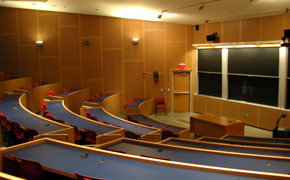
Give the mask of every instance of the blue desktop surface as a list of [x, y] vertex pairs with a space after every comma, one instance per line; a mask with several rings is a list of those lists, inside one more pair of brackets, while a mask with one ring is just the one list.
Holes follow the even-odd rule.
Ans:
[[127, 106], [127, 108], [135, 107], [139, 107], [140, 104], [147, 100], [148, 99], [140, 99], [136, 101], [134, 101]]
[[52, 123], [41, 118], [37, 115], [33, 115], [22, 108], [19, 103], [19, 100], [22, 94], [12, 94], [3, 99], [0, 104], [0, 111], [9, 119], [13, 121], [18, 123], [19, 125], [36, 130], [39, 134], [42, 134], [54, 131], [60, 130], [65, 128], [65, 127]]
[[101, 96], [97, 98], [96, 98], [90, 102], [101, 102], [105, 100], [107, 98], [115, 94], [107, 94], [102, 96]]
[[89, 114], [90, 114], [95, 117], [99, 120], [109, 123], [111, 125], [115, 125], [121, 127], [123, 127], [125, 130], [130, 131], [136, 134], [137, 135], [147, 134], [152, 132], [156, 130], [142, 126], [137, 125], [139, 124], [133, 124], [124, 120], [124, 121], [117, 118], [105, 112], [102, 108], [92, 109], [88, 108], [87, 110]]
[[111, 156], [107, 154], [102, 154], [95, 151], [93, 152], [88, 152], [83, 149], [72, 148], [72, 146], [56, 144], [48, 142], [38, 144], [5, 153], [5, 156], [9, 156], [12, 154], [18, 157], [33, 160], [39, 162], [44, 168], [48, 168], [60, 172], [64, 172], [73, 175], [73, 171], [87, 176], [110, 179], [111, 180], [132, 180], [136, 179], [141, 180], [146, 180], [150, 179], [155, 180], [186, 180], [194, 178], [195, 179], [235, 180], [237, 179], [246, 180], [263, 179], [261, 178], [257, 178], [235, 175], [224, 174], [209, 172], [167, 166], [159, 165], [147, 162], [142, 162], [135, 160], [131, 160], [116, 156]]
[[98, 134], [103, 134], [111, 132], [117, 130], [116, 128], [111, 127], [104, 125], [103, 125], [100, 123], [89, 121], [83, 118], [78, 116], [73, 113], [68, 111], [64, 106], [62, 102], [63, 101], [48, 101], [46, 105], [47, 109], [47, 110], [52, 116], [62, 120], [66, 123], [77, 126], [78, 128], [91, 130], [96, 132]]
[[279, 156], [290, 157], [290, 150], [286, 151], [281, 151], [273, 149], [269, 150], [253, 148], [245, 148], [242, 146], [229, 146], [231, 145], [226, 146], [221, 144], [215, 143], [217, 144], [208, 144], [197, 141], [185, 141], [177, 139], [171, 139], [171, 140], [164, 143], [165, 144], [178, 146], [185, 147], [197, 148], [213, 150], [224, 151], [235, 152], [242, 153], [257, 154], [264, 155]]
[[177, 127], [175, 126], [162, 123], [163, 122], [155, 121], [155, 120], [148, 117], [142, 114], [132, 114], [127, 116], [134, 120], [135, 120], [142, 124], [147, 124], [152, 126], [153, 127], [157, 128], [171, 131], [172, 133], [177, 135], [182, 131], [186, 129], [186, 128]]
[[290, 160], [287, 161], [275, 160], [266, 157], [262, 158], [258, 158], [246, 157], [231, 155], [221, 154], [208, 152], [204, 152], [197, 150], [191, 150], [177, 149], [173, 147], [158, 145], [151, 143], [141, 143], [130, 141], [123, 141], [106, 147], [104, 148], [118, 151], [122, 151], [128, 154], [139, 155], [144, 155], [154, 157], [169, 159], [173, 161], [204, 165], [221, 167], [248, 170], [266, 172], [286, 174], [289, 174], [290, 170], [290, 165], [289, 167]]

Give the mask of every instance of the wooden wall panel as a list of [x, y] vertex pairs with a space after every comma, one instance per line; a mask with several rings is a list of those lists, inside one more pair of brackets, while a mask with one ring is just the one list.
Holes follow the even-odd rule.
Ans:
[[35, 46], [36, 46], [35, 43], [38, 39], [37, 24], [37, 11], [33, 10], [27, 10], [19, 9], [18, 12], [18, 16], [19, 42], [22, 45], [31, 44]]
[[8, 8], [0, 7], [0, 33], [17, 33], [17, 20], [16, 9], [12, 8]]
[[[186, 56], [186, 47], [185, 43], [166, 43], [166, 68], [167, 70], [173, 68], [178, 68], [178, 64], [183, 63], [185, 63]], [[170, 78], [172, 72], [168, 71], [166, 76], [168, 79], [169, 81], [169, 76]]]
[[150, 21], [146, 21], [144, 22], [145, 26], [144, 28], [147, 30], [164, 30], [164, 24], [166, 23], [158, 22]]
[[221, 112], [222, 102], [221, 100], [212, 98], [208, 98], [207, 100], [206, 107], [206, 112], [212, 114], [219, 115], [223, 114]]
[[165, 68], [164, 63], [164, 32], [162, 31], [146, 31], [145, 34], [145, 71], [147, 72], [160, 71], [164, 72]]
[[186, 35], [185, 37], [186, 30], [185, 32], [186, 25], [176, 24], [167, 23], [165, 24], [166, 36], [166, 41], [185, 41], [185, 40]]
[[[91, 44], [89, 45], [85, 45], [82, 43], [81, 45], [82, 57], [81, 55], [82, 63], [82, 67], [83, 79], [98, 79], [102, 78], [102, 68], [101, 43], [101, 39], [99, 38], [90, 38]], [[86, 39], [82, 39], [82, 42], [85, 40]]]
[[222, 29], [222, 23], [218, 23], [220, 22], [216, 23], [212, 23], [206, 24], [207, 28], [207, 34], [205, 35], [210, 35], [214, 33], [218, 33], [217, 35], [217, 39], [213, 42], [216, 43], [222, 42], [223, 36], [222, 31], [221, 27]]
[[8, 76], [19, 76], [19, 69], [18, 50], [18, 36], [14, 35], [0, 35], [0, 70], [5, 70], [5, 74]]
[[73, 89], [81, 88], [81, 83], [80, 70], [78, 69], [62, 69], [62, 74], [61, 78], [62, 88], [68, 88], [66, 89], [75, 88]]
[[101, 93], [99, 92], [103, 92], [102, 89], [103, 89], [102, 86], [102, 80], [84, 80], [83, 83], [83, 87], [85, 88], [89, 88], [90, 90], [90, 96], [96, 96], [94, 95]]
[[[143, 60], [143, 45], [144, 41], [143, 32], [143, 21], [138, 20], [134, 20], [124, 19], [123, 22], [123, 29], [124, 49], [124, 60]], [[132, 38], [139, 38], [139, 43], [137, 44], [133, 44], [132, 42]]]
[[204, 43], [208, 42], [206, 40], [207, 31], [206, 33], [206, 25], [204, 24], [200, 25], [199, 26], [199, 30], [194, 29], [193, 34], [193, 43], [196, 44]]
[[41, 81], [45, 83], [51, 83], [60, 82], [60, 73], [59, 62], [59, 58], [53, 57], [49, 58], [40, 58], [40, 67], [41, 77]]
[[125, 95], [125, 100], [133, 99], [136, 98], [140, 98], [138, 99], [144, 98], [144, 82], [145, 80], [142, 75], [144, 68], [144, 63], [142, 62], [125, 62], [124, 65], [124, 73], [125, 85], [124, 89]]
[[223, 22], [223, 33], [222, 42], [239, 42], [240, 40], [240, 28], [241, 28], [240, 24], [240, 20], [236, 20], [234, 21], [227, 21]]
[[206, 112], [206, 98], [204, 97], [195, 95], [194, 98], [194, 112], [199, 113], [201, 114]]
[[[285, 14], [284, 17], [284, 29], [290, 29], [290, 14], [288, 13], [289, 14]], [[284, 37], [284, 34], [283, 35]]]
[[80, 15], [81, 27], [81, 36], [84, 37], [100, 37], [101, 35], [101, 18], [99, 16], [85, 15]]
[[160, 73], [159, 76], [159, 82], [155, 83], [153, 79], [153, 72], [146, 72], [147, 75], [145, 79], [145, 98], [159, 97], [163, 97], [165, 96], [165, 92], [160, 90], [162, 89], [160, 88], [165, 88], [165, 77], [164, 73]]
[[280, 110], [268, 108], [260, 107], [259, 110], [259, 123], [258, 127], [265, 128], [263, 129], [273, 130], [276, 126], [276, 122], [277, 120], [280, 116], [282, 111]]
[[283, 28], [284, 23], [283, 20], [284, 16], [282, 15], [276, 15], [278, 16], [263, 17], [261, 18], [262, 28], [262, 39], [260, 40], [264, 41], [277, 40], [281, 40], [281, 37], [284, 36], [284, 26]]
[[38, 57], [38, 50], [36, 46], [25, 46], [19, 48], [20, 64], [20, 73], [21, 77], [26, 77], [31, 76], [33, 82], [40, 82], [40, 73]]
[[44, 42], [43, 48], [40, 49], [41, 56], [58, 56], [59, 54], [59, 47], [58, 22], [58, 14], [51, 13], [54, 15], [43, 15], [39, 16], [39, 40], [43, 40]]
[[77, 27], [61, 27], [60, 30], [60, 49], [61, 63], [62, 67], [79, 67], [80, 65], [80, 47], [79, 32], [79, 28]]
[[104, 17], [102, 17], [102, 40], [103, 48], [122, 48], [122, 19], [118, 18]]
[[222, 101], [222, 116], [229, 117], [227, 118], [239, 119], [239, 103], [228, 101]]
[[59, 24], [62, 25], [79, 25], [79, 16], [78, 14], [64, 13], [59, 13]]
[[103, 63], [103, 75], [104, 83], [103, 81], [104, 87], [104, 91], [121, 90], [123, 90], [123, 77], [122, 58], [122, 51], [120, 50], [107, 50], [103, 51], [103, 61], [107, 63]]
[[[289, 112], [285, 112], [287, 113], [286, 118], [281, 118], [280, 122], [279, 123], [279, 127], [288, 127], [289, 129], [290, 125], [290, 112], [288, 111]], [[276, 120], [277, 122], [277, 119]]]
[[186, 68], [190, 69], [191, 68], [192, 68], [195, 63], [193, 61], [193, 49], [192, 45], [193, 41], [193, 26], [186, 26], [186, 41], [187, 39], [186, 44], [186, 60], [185, 65], [186, 63]]
[[259, 110], [257, 106], [255, 106], [247, 104], [240, 104], [239, 120], [245, 121], [246, 124], [250, 125], [255, 126], [257, 127], [259, 123], [258, 114], [258, 110]]
[[261, 20], [260, 18], [254, 18], [250, 19], [245, 19], [241, 20], [241, 40], [242, 42], [253, 41], [260, 41], [260, 28], [261, 30], [260, 26]]

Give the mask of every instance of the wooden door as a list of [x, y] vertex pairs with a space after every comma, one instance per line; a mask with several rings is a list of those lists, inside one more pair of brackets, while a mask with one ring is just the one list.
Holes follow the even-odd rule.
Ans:
[[172, 88], [173, 96], [173, 112], [190, 112], [191, 110], [191, 101], [192, 103], [191, 96], [191, 86], [192, 88], [191, 81], [191, 71], [174, 71], [172, 72], [173, 82]]

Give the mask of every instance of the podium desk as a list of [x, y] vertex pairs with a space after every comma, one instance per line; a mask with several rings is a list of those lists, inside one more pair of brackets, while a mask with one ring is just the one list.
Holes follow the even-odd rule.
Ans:
[[220, 116], [206, 113], [199, 115], [190, 117], [190, 131], [194, 133], [203, 136], [217, 137], [221, 137], [227, 134], [245, 135], [244, 134], [244, 124], [246, 124], [242, 121]]

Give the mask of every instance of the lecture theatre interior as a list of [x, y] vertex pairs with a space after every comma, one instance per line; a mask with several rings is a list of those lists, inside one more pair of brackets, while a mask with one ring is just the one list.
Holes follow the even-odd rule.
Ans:
[[[290, 179], [290, 87], [290, 7], [290, 0], [148, 0], [142, 1], [95, 0], [0, 0], [0, 173], [0, 180], [48, 180], [57, 178], [67, 180], [73, 179], [84, 180], [185, 180], [191, 179], [212, 180], [237, 180]], [[255, 134], [248, 133], [254, 128]]]

